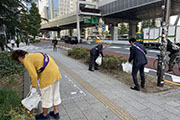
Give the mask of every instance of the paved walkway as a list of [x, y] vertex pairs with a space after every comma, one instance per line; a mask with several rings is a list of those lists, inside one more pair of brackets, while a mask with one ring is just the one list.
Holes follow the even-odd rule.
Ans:
[[89, 72], [87, 66], [74, 59], [70, 58], [63, 54], [63, 50], [59, 49], [58, 48], [58, 52], [53, 52], [52, 49], [41, 50], [51, 55], [56, 61], [60, 68], [61, 74], [62, 72], [62, 77], [60, 85], [60, 89], [62, 101], [60, 108], [61, 119], [64, 120], [123, 120], [127, 119], [128, 120], [132, 119], [143, 120], [180, 120], [180, 93], [179, 89], [177, 90], [173, 90], [161, 93], [146, 93], [130, 90], [128, 86], [124, 84], [117, 80], [97, 71], [95, 72]]
[[59, 106], [61, 118], [61, 120], [131, 120], [135, 119], [140, 120], [180, 120], [180, 93], [179, 89], [175, 90], [171, 90], [166, 92], [156, 93], [146, 93], [130, 90], [128, 86], [115, 79], [108, 76], [98, 71], [92, 72], [88, 71], [88, 66], [84, 64], [65, 55], [64, 54], [64, 50], [58, 48], [58, 52], [53, 52], [52, 49], [37, 49], [30, 50], [30, 51], [37, 52], [41, 51], [50, 54], [56, 61], [61, 71], [62, 77], [60, 84], [60, 91], [62, 100], [62, 104]]

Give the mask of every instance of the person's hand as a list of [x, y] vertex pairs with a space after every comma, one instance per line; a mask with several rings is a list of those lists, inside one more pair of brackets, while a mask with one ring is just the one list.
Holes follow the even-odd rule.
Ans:
[[31, 94], [29, 95], [34, 95], [32, 94], [36, 93], [37, 89], [36, 88], [32, 88], [31, 90]]

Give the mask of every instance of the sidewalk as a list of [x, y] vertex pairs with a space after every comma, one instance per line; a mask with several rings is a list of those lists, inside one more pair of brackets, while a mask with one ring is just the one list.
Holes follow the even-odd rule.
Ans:
[[85, 65], [74, 59], [70, 58], [63, 54], [63, 50], [59, 49], [58, 48], [58, 52], [54, 52], [50, 49], [46, 49], [42, 51], [51, 55], [56, 61], [59, 66], [62, 76], [60, 87], [61, 96], [62, 100], [62, 105], [61, 103], [60, 108], [61, 120], [122, 120], [126, 119], [128, 120], [132, 119], [143, 120], [180, 120], [180, 93], [179, 89], [175, 90], [171, 90], [166, 92], [156, 93], [146, 93], [130, 90], [129, 86], [123, 84], [119, 81], [97, 71], [93, 72], [88, 71], [88, 66]]

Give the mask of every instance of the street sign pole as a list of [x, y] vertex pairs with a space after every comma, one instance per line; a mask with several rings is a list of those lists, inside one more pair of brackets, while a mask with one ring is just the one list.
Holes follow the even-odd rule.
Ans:
[[164, 81], [163, 76], [164, 78], [165, 62], [165, 58], [167, 46], [167, 42], [168, 30], [169, 23], [170, 9], [171, 4], [170, 1], [172, 0], [164, 0], [164, 5], [162, 6], [163, 12], [162, 27], [162, 33], [161, 44], [162, 42], [161, 47], [160, 56], [158, 58], [158, 68], [157, 72], [158, 76], [158, 80], [157, 85], [161, 87], [165, 86], [164, 85]]

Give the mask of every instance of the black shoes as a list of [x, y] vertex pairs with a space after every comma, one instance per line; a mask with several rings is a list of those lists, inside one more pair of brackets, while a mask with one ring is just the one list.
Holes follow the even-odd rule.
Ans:
[[138, 91], [140, 91], [140, 88], [134, 87], [130, 87], [130, 89]]
[[48, 113], [45, 117], [43, 114], [43, 113], [40, 114], [35, 116], [36, 120], [50, 120], [49, 114]]
[[143, 84], [140, 85], [142, 86], [140, 87], [145, 88], [145, 85]]
[[94, 72], [94, 70], [90, 69], [88, 69], [89, 71]]
[[95, 70], [100, 70], [97, 68], [95, 68]]
[[54, 114], [54, 111], [52, 111], [48, 114], [56, 120], [60, 119], [60, 117], [59, 113]]

